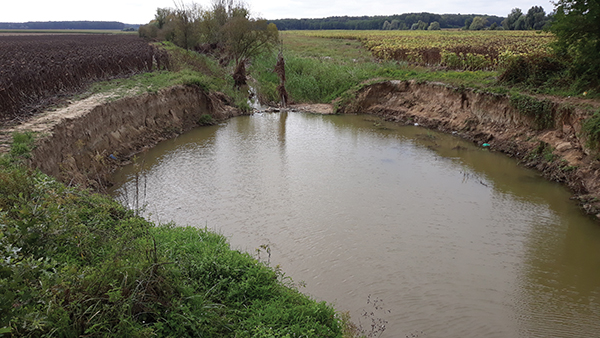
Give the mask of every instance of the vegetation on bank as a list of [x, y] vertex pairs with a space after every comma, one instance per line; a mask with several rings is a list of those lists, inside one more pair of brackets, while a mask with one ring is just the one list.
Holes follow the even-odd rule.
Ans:
[[30, 135], [17, 134], [11, 155], [0, 157], [0, 306], [0, 337], [79, 337], [83, 336], [126, 337], [302, 337], [342, 337], [342, 321], [332, 307], [323, 302], [317, 302], [300, 293], [289, 279], [277, 268], [271, 268], [247, 254], [231, 249], [223, 236], [203, 229], [152, 224], [108, 197], [64, 185], [54, 179], [22, 165], [34, 140]]

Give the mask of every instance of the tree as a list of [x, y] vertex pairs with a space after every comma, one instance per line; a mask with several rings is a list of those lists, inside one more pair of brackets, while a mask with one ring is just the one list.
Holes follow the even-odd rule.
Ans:
[[469, 30], [480, 30], [484, 29], [487, 24], [487, 20], [485, 18], [478, 16], [474, 18], [470, 26], [469, 25]]
[[168, 18], [171, 14], [171, 9], [167, 8], [157, 8], [157, 10], [155, 16], [155, 21], [158, 28], [158, 29], [162, 29], [165, 24], [167, 23], [168, 19]]
[[505, 30], [514, 30], [516, 21], [521, 17], [523, 13], [522, 13], [521, 9], [517, 8], [513, 8], [507, 18], [502, 21], [502, 25]]
[[567, 57], [571, 59], [571, 70], [574, 75], [587, 81], [595, 85], [599, 85], [600, 71], [600, 2], [587, 0], [559, 0], [555, 4], [556, 8], [555, 10], [554, 21], [550, 29], [557, 37], [557, 42], [555, 45], [555, 49], [558, 55], [562, 57]]
[[194, 3], [189, 4], [185, 4], [182, 2], [176, 3], [176, 7], [172, 13], [174, 18], [173, 22], [175, 27], [173, 39], [176, 44], [186, 49], [190, 49], [196, 46], [198, 42], [198, 19], [200, 18], [201, 10], [200, 6]]
[[227, 49], [237, 65], [270, 49], [278, 42], [278, 31], [274, 23], [269, 23], [263, 19], [249, 19], [242, 16], [238, 16], [229, 20], [224, 27]]
[[382, 28], [384, 30], [390, 30], [391, 28], [391, 24], [390, 22], [386, 20], [383, 25]]
[[473, 18], [467, 18], [465, 21], [465, 27], [464, 25], [463, 29], [468, 30], [470, 27], [473, 21]]
[[526, 21], [526, 17], [522, 15], [517, 20], [513, 25], [513, 30], [526, 30], [527, 28]]
[[439, 22], [435, 21], [433, 22], [429, 25], [428, 30], [440, 30], [440, 26]]
[[547, 23], [549, 21], [544, 10], [541, 6], [534, 6], [530, 8], [525, 17], [525, 22], [527, 29], [541, 30]]

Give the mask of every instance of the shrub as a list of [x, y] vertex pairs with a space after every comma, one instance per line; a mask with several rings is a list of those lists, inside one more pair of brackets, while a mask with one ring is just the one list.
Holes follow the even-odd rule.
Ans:
[[204, 115], [200, 116], [198, 123], [198, 125], [203, 126], [207, 126], [216, 124], [216, 122], [212, 116], [208, 114], [202, 114]]
[[498, 78], [499, 82], [510, 84], [524, 84], [530, 86], [540, 86], [554, 78], [561, 75], [565, 71], [566, 67], [564, 63], [554, 56], [543, 54], [525, 55], [506, 53], [502, 53], [499, 57], [499, 67], [501, 72]]

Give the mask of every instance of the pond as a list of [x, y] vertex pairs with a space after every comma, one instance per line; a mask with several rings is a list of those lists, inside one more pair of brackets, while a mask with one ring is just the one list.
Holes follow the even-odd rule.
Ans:
[[138, 166], [126, 166], [112, 178], [117, 183], [113, 193], [131, 205], [145, 205], [145, 216], [153, 221], [205, 227], [226, 235], [233, 247], [251, 253], [272, 266], [278, 266], [299, 285], [301, 291], [333, 304], [339, 311], [349, 311], [355, 323], [370, 332], [372, 322], [387, 326], [381, 337], [592, 337], [600, 333], [600, 226], [580, 211], [565, 187], [542, 179], [537, 172], [521, 167], [514, 160], [452, 136], [413, 126], [401, 126], [370, 116], [329, 116], [295, 113], [259, 114], [234, 118], [216, 126], [198, 128], [175, 139], [163, 142], [137, 158]]

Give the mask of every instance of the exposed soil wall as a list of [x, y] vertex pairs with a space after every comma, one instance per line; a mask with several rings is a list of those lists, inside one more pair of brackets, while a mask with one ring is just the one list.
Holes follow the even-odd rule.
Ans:
[[[352, 102], [337, 111], [341, 113], [366, 113], [380, 116], [388, 120], [408, 124], [418, 124], [425, 127], [458, 134], [481, 145], [486, 143], [492, 151], [500, 151], [520, 160], [527, 166], [537, 168], [548, 178], [568, 185], [586, 212], [600, 218], [600, 161], [585, 148], [586, 141], [581, 134], [581, 122], [589, 114], [585, 109], [573, 106], [566, 112], [556, 113], [555, 128], [538, 130], [533, 118], [524, 115], [511, 106], [509, 96], [478, 92], [467, 89], [460, 89], [437, 83], [419, 83], [412, 81], [388, 81], [368, 86], [360, 90]], [[555, 103], [555, 111], [559, 108], [559, 104]]]
[[[585, 109], [574, 106], [566, 113], [556, 115], [555, 128], [537, 131], [535, 121], [514, 109], [506, 95], [498, 95], [451, 87], [440, 83], [419, 83], [412, 81], [388, 81], [367, 86], [359, 91], [353, 101], [339, 109], [338, 113], [366, 113], [380, 116], [388, 120], [408, 124], [414, 124], [457, 134], [482, 145], [486, 143], [492, 151], [500, 151], [520, 160], [527, 166], [537, 168], [548, 178], [568, 185], [587, 213], [600, 217], [600, 162], [586, 147], [580, 132], [582, 120], [589, 114]], [[132, 155], [165, 139], [173, 137], [198, 125], [200, 116], [208, 114], [219, 120], [241, 115], [240, 111], [229, 106], [225, 97], [221, 94], [207, 93], [197, 87], [177, 86], [156, 93], [127, 98], [95, 106], [81, 114], [64, 120], [54, 125], [48, 135], [40, 140], [33, 154], [32, 165], [67, 183], [89, 186], [100, 190], [108, 184], [108, 175]]]
[[198, 125], [199, 118], [205, 114], [209, 114], [216, 120], [221, 120], [242, 114], [241, 111], [228, 106], [225, 97], [217, 93], [207, 93], [196, 86], [177, 86], [154, 93], [121, 99], [96, 106], [76, 117], [64, 120], [53, 126], [48, 135], [39, 140], [33, 154], [32, 165], [47, 174], [54, 176], [66, 183], [75, 184], [101, 189], [108, 183], [108, 175], [118, 166], [132, 155], [147, 147], [155, 145], [158, 141], [176, 136]]

